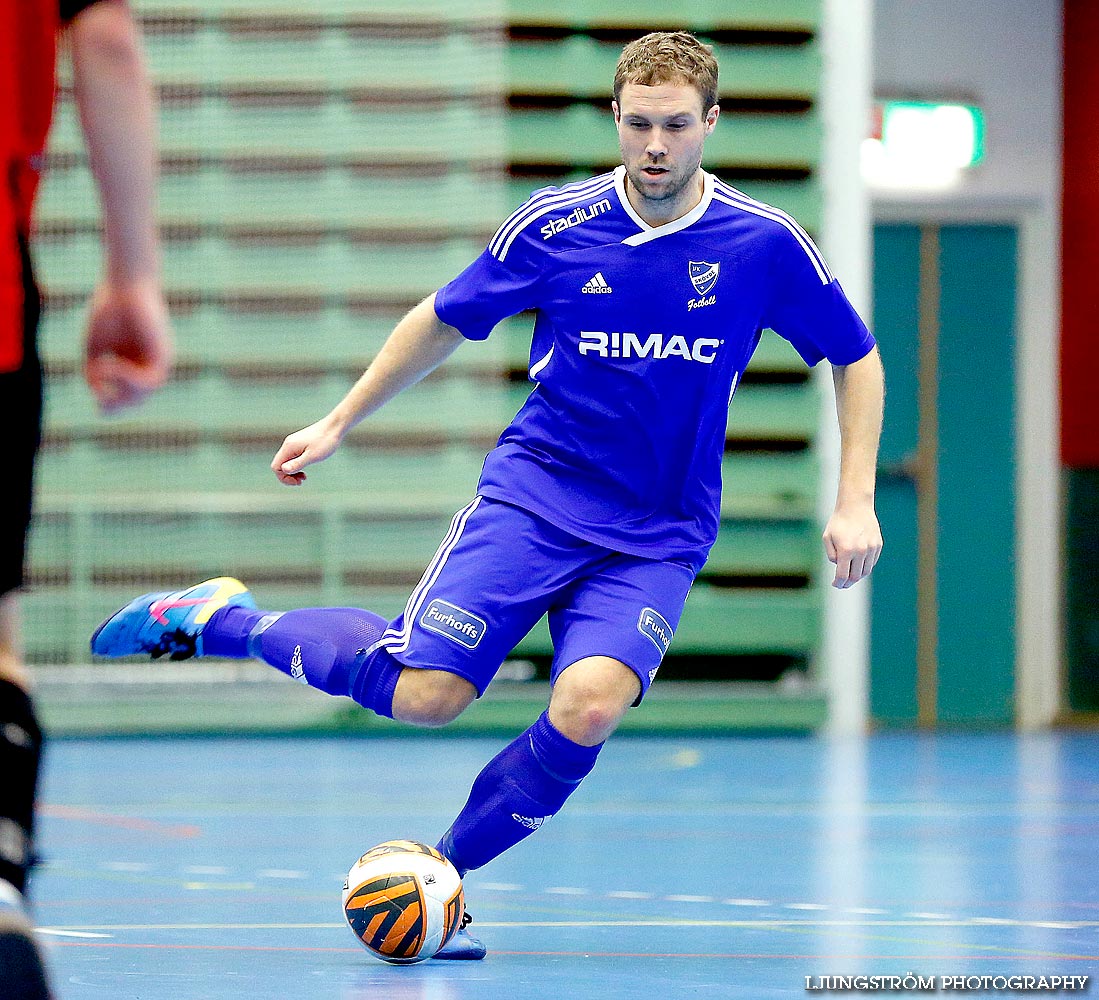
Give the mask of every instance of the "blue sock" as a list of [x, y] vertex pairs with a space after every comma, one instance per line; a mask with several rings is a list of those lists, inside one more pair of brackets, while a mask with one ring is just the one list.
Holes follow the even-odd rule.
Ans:
[[384, 618], [370, 611], [352, 608], [307, 608], [278, 613], [238, 607], [229, 607], [218, 610], [202, 630], [203, 655], [236, 658], [257, 658], [308, 685], [333, 695], [347, 696], [379, 715], [391, 718], [394, 690], [403, 666], [384, 649], [366, 652], [381, 636], [389, 624]]
[[532, 726], [488, 763], [475, 780], [467, 803], [437, 847], [464, 876], [468, 871], [481, 867], [534, 832], [547, 819], [556, 814], [592, 768], [603, 745], [584, 747], [568, 739], [553, 726], [545, 711]]

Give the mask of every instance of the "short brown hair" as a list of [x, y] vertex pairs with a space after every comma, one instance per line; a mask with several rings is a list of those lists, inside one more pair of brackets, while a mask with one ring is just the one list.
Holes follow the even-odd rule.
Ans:
[[627, 44], [619, 57], [614, 78], [613, 93], [615, 101], [619, 101], [623, 86], [628, 83], [645, 86], [654, 86], [667, 83], [692, 85], [700, 92], [703, 102], [703, 115], [717, 103], [718, 81], [718, 66], [711, 46], [702, 43], [688, 32], [653, 32]]

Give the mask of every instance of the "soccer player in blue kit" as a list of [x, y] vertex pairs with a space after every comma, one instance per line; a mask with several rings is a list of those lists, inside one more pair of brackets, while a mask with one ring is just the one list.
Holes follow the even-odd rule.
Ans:
[[[837, 503], [823, 535], [827, 557], [837, 566], [833, 586], [846, 589], [870, 574], [883, 545], [872, 499], [884, 388], [876, 344], [811, 240], [789, 216], [728, 186], [701, 168], [704, 141], [718, 123], [717, 66], [710, 49], [685, 32], [650, 34], [624, 47], [616, 70], [612, 108], [624, 165], [590, 180], [537, 191], [503, 223], [477, 261], [404, 317], [360, 380], [326, 417], [286, 438], [271, 465], [281, 483], [301, 486], [307, 467], [332, 455], [350, 428], [442, 363], [465, 339], [482, 340], [504, 318], [528, 309], [536, 313], [528, 371], [535, 388], [486, 460], [474, 500], [460, 511], [401, 615], [391, 622], [367, 610], [312, 607], [280, 613], [258, 609], [243, 583], [222, 577], [179, 592], [143, 595], [102, 623], [91, 640], [96, 655], [255, 657], [329, 694], [347, 695], [378, 714], [421, 726], [445, 726], [486, 690], [507, 654], [545, 613], [554, 643], [550, 705], [537, 721], [486, 765], [439, 848], [463, 874], [489, 862], [556, 814], [587, 773], [627, 710], [641, 702], [674, 635], [688, 592], [718, 532], [721, 462], [729, 402], [764, 328], [774, 328], [811, 365], [827, 357], [833, 368], [842, 445]], [[464, 928], [438, 957], [483, 958], [485, 948]]]

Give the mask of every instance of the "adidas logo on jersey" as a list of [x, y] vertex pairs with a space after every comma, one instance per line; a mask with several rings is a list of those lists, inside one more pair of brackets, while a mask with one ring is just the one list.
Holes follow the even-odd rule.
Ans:
[[597, 294], [609, 294], [613, 291], [600, 272], [597, 272], [589, 281], [582, 286], [582, 293]]

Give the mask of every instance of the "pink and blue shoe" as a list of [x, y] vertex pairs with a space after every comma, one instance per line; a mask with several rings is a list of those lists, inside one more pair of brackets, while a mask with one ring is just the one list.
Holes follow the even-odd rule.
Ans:
[[174, 661], [203, 655], [202, 640], [203, 629], [215, 612], [225, 607], [256, 608], [255, 602], [249, 590], [238, 580], [228, 577], [218, 577], [180, 591], [146, 594], [136, 599], [112, 615], [97, 628], [91, 638], [91, 650], [94, 655], [105, 657], [119, 657], [149, 653], [155, 660], [165, 656]]

